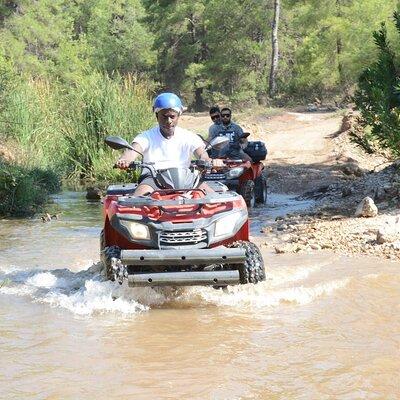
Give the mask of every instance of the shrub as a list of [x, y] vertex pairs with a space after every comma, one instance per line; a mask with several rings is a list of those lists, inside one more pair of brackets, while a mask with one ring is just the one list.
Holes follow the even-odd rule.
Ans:
[[[387, 31], [384, 23], [380, 30], [373, 33], [374, 39], [379, 51], [378, 56], [378, 60], [372, 65], [363, 71], [359, 79], [358, 89], [355, 94], [355, 102], [357, 107], [361, 113], [360, 123], [364, 128], [364, 134], [354, 133], [352, 139], [365, 150], [370, 153], [375, 146], [382, 149], [388, 150], [391, 155], [396, 158], [400, 156], [400, 84], [395, 54], [392, 50], [387, 38]], [[400, 36], [400, 15], [396, 12], [394, 16], [397, 30]]]
[[23, 166], [7, 163], [0, 160], [0, 215], [7, 216], [18, 216], [16, 217], [31, 216], [36, 212], [41, 210], [43, 206], [48, 200], [50, 194], [60, 190], [60, 182], [58, 177], [51, 171], [37, 168], [31, 169]]

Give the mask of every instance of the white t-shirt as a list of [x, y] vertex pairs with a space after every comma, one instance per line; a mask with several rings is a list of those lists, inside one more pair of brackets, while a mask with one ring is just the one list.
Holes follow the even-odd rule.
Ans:
[[179, 127], [175, 127], [174, 135], [167, 140], [161, 133], [158, 125], [137, 135], [133, 141], [139, 144], [143, 150], [143, 162], [155, 162], [154, 167], [157, 169], [163, 169], [175, 167], [184, 168], [188, 168], [193, 154], [195, 150], [201, 147], [204, 147], [204, 143], [199, 136], [192, 132]]

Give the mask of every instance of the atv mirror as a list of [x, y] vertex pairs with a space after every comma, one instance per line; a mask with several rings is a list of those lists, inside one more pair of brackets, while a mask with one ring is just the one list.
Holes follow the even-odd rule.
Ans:
[[207, 150], [212, 148], [219, 149], [223, 147], [229, 142], [229, 138], [225, 136], [217, 136], [210, 141], [206, 148]]
[[120, 137], [114, 136], [109, 136], [105, 138], [105, 143], [113, 149], [117, 150], [125, 148], [127, 149], [134, 150], [132, 146], [124, 139]]

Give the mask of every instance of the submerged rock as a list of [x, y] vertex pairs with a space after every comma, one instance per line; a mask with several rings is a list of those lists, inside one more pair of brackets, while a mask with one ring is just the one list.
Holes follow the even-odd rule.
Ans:
[[86, 199], [88, 200], [92, 200], [96, 201], [101, 200], [101, 199], [103, 195], [101, 189], [97, 187], [89, 187], [87, 188]]

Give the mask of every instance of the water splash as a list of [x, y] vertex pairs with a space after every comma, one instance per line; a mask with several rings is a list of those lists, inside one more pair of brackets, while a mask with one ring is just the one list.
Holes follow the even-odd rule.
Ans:
[[307, 304], [324, 295], [329, 295], [348, 284], [349, 279], [331, 281], [310, 287], [305, 287], [299, 284], [311, 274], [319, 270], [323, 265], [315, 265], [311, 267], [298, 269], [294, 271], [282, 269], [273, 273], [269, 272], [267, 276], [267, 281], [254, 285], [250, 284], [228, 287], [223, 290], [216, 290], [210, 287], [164, 288], [130, 288], [125, 282], [122, 286], [114, 282], [106, 281], [101, 272], [101, 263], [97, 263], [84, 270], [77, 272], [73, 272], [68, 269], [44, 270], [16, 270], [0, 274], [0, 281], [5, 282], [0, 288], [0, 293], [19, 296], [28, 296], [35, 302], [48, 304], [52, 307], [59, 307], [79, 315], [88, 315], [108, 313], [136, 314], [148, 311], [152, 308], [192, 306], [196, 307], [207, 305], [241, 307], [275, 307], [287, 303], [302, 305]]

